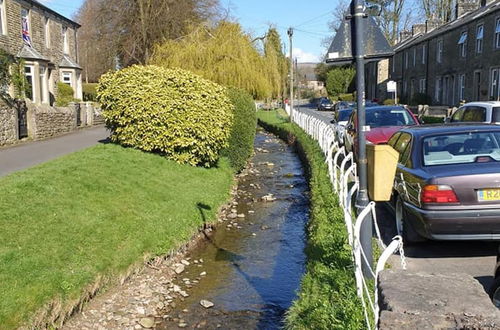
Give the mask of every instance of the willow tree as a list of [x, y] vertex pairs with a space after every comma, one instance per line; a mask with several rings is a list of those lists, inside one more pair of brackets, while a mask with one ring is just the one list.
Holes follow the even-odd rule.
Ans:
[[150, 63], [170, 68], [177, 67], [188, 70], [223, 85], [240, 88], [246, 90], [256, 98], [263, 99], [271, 97], [277, 94], [276, 89], [280, 88], [280, 83], [276, 84], [273, 74], [268, 74], [272, 70], [268, 67], [276, 62], [263, 55], [255, 46], [250, 35], [244, 33], [240, 25], [236, 23], [221, 20], [214, 28], [203, 25], [192, 27], [190, 33], [183, 37], [176, 40], [168, 40], [157, 45], [154, 50]]
[[288, 62], [284, 54], [280, 37], [278, 31], [272, 27], [267, 32], [264, 42], [264, 54], [266, 62], [266, 67], [268, 78], [273, 86], [273, 97], [276, 98], [283, 97], [286, 89], [286, 85], [289, 66], [288, 67]]

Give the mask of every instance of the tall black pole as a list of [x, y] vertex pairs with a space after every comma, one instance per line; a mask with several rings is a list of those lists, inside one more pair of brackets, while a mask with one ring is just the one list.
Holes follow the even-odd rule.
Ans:
[[293, 28], [290, 27], [287, 32], [289, 37], [289, 41], [290, 47], [289, 51], [290, 61], [290, 98], [289, 102], [290, 110], [290, 121], [293, 122], [294, 100], [294, 70], [293, 49]]
[[[365, 69], [364, 30], [363, 26], [365, 18], [364, 5], [364, 0], [353, 0], [351, 9], [353, 18], [354, 28], [353, 38], [354, 50], [354, 55], [356, 63], [356, 79], [357, 101], [357, 127], [356, 129], [358, 137], [357, 145], [358, 153], [357, 157], [358, 161], [359, 191], [356, 202], [356, 206], [358, 213], [365, 209], [369, 203], [367, 184], [367, 171], [366, 140], [365, 133], [366, 129], [365, 110]], [[367, 263], [362, 261], [364, 276], [368, 278], [372, 276], [369, 268], [373, 264], [372, 241], [372, 220], [370, 216], [370, 219], [365, 220], [361, 228], [360, 239], [362, 248], [367, 259]]]

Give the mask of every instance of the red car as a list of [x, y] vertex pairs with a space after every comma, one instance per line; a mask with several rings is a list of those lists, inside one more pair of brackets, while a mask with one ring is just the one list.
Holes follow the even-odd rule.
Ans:
[[[375, 106], [375, 107], [366, 107], [366, 126], [370, 127], [366, 134], [367, 143], [379, 144], [386, 143], [394, 133], [404, 127], [419, 125], [419, 121], [412, 112], [401, 106]], [[357, 114], [354, 110], [346, 126], [346, 131], [344, 135], [344, 143], [347, 152], [354, 152], [356, 157], [357, 151], [357, 130], [356, 132]]]

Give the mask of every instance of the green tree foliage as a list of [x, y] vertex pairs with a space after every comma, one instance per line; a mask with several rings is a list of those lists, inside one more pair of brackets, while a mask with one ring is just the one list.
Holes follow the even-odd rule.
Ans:
[[286, 57], [285, 57], [280, 36], [277, 30], [272, 26], [268, 31], [264, 43], [264, 53], [268, 78], [273, 86], [272, 98], [278, 98], [284, 96], [289, 68], [289, 63]]
[[58, 81], [57, 86], [58, 91], [56, 101], [56, 106], [63, 107], [65, 107], [69, 105], [69, 103], [75, 101], [74, 96], [74, 91], [72, 87], [64, 83]]
[[177, 162], [208, 167], [215, 164], [221, 150], [227, 147], [233, 121], [233, 106], [226, 93], [226, 88], [181, 69], [168, 69], [156, 66], [140, 66], [136, 65], [113, 73], [105, 74], [101, 79], [97, 88], [97, 101], [101, 103], [106, 124], [111, 130], [111, 138], [113, 142], [151, 152], [157, 152]]
[[181, 68], [195, 73], [222, 85], [244, 89], [254, 97], [259, 99], [263, 99], [278, 95], [280, 91], [279, 77], [280, 73], [278, 66], [280, 62], [279, 57], [276, 53], [273, 33], [271, 33], [272, 41], [266, 43], [265, 50], [268, 56], [263, 56], [255, 46], [250, 35], [243, 32], [239, 24], [225, 21], [221, 21], [215, 27], [211, 28], [203, 25], [192, 28], [191, 32], [183, 38], [163, 42], [156, 47], [150, 63], [168, 68]]
[[336, 97], [340, 94], [344, 94], [347, 93], [349, 87], [356, 73], [354, 68], [350, 67], [335, 67], [327, 72], [326, 87], [329, 97]]
[[10, 85], [14, 86], [14, 98], [18, 99], [22, 99], [26, 93], [28, 87], [28, 83], [25, 76], [24, 71], [24, 60], [17, 58], [6, 51], [0, 48], [0, 86], [3, 88], [0, 88], [0, 96], [3, 100], [8, 102], [12, 101], [12, 98], [8, 91]]
[[224, 153], [229, 159], [233, 168], [238, 172], [244, 168], [253, 151], [253, 146], [256, 130], [256, 112], [254, 100], [252, 98], [246, 91], [234, 88], [228, 88], [228, 95], [234, 106], [234, 120], [228, 147]]
[[89, 101], [93, 102], [96, 101], [96, 93], [97, 83], [83, 83], [83, 100], [85, 101]]

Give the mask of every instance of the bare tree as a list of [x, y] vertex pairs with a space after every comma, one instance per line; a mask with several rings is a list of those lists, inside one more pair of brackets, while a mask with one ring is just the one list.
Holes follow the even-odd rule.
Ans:
[[427, 19], [438, 19], [443, 22], [447, 22], [452, 19], [453, 9], [456, 3], [454, 0], [421, 0], [421, 5]]

